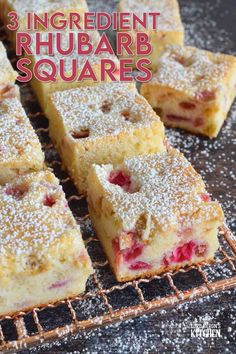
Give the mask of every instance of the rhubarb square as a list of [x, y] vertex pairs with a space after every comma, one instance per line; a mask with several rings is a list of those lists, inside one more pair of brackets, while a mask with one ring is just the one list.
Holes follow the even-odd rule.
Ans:
[[9, 98], [17, 96], [19, 96], [19, 90], [17, 86], [15, 85], [15, 81], [17, 77], [17, 73], [13, 68], [7, 56], [7, 53], [5, 48], [2, 42], [0, 40], [0, 101], [5, 98]]
[[141, 88], [141, 94], [146, 98], [153, 108], [157, 110], [161, 117], [163, 122], [168, 126], [184, 129], [193, 133], [200, 134], [213, 138], [217, 136], [225, 120], [236, 95], [236, 58], [232, 56], [206, 51], [191, 47], [169, 46], [159, 60], [157, 71], [150, 82], [143, 84]]
[[[33, 40], [30, 47], [33, 54], [27, 57], [32, 61], [30, 66], [32, 71], [37, 61], [46, 59], [49, 60], [55, 64], [57, 68], [60, 68], [60, 61], [63, 60], [63, 74], [65, 78], [71, 78], [74, 72], [72, 61], [76, 61], [76, 74], [73, 79], [66, 80], [60, 76], [59, 69], [56, 76], [56, 80], [52, 82], [47, 82], [40, 80], [34, 76], [31, 81], [31, 85], [44, 112], [46, 111], [49, 95], [54, 92], [58, 91], [62, 91], [78, 87], [94, 85], [102, 81], [101, 76], [102, 72], [101, 67], [101, 61], [105, 59], [111, 60], [115, 65], [114, 77], [118, 77], [119, 73], [119, 62], [116, 56], [103, 53], [95, 56], [94, 52], [100, 40], [100, 36], [98, 31], [89, 31], [88, 33], [90, 37], [90, 42], [92, 46], [92, 54], [78, 55], [77, 38], [78, 33], [82, 34], [86, 32], [81, 30], [81, 31], [70, 33], [74, 37], [75, 45], [73, 52], [68, 56], [63, 55], [59, 53], [56, 47], [56, 36], [59, 32], [52, 32], [54, 37], [53, 41], [54, 47], [53, 56], [47, 53], [46, 48], [40, 55], [36, 55], [36, 42], [33, 35]], [[94, 74], [95, 82], [92, 78], [80, 79], [80, 75], [86, 63], [88, 62]], [[66, 51], [69, 47], [69, 32], [65, 31], [60, 33], [61, 35], [61, 48]], [[39, 67], [39, 73], [44, 77], [46, 72], [48, 76], [52, 71], [51, 65], [44, 63]], [[48, 40], [49, 32], [42, 32], [41, 34], [43, 42]], [[111, 81], [109, 76], [107, 74], [104, 81]], [[108, 63], [105, 67], [111, 67]]]
[[212, 261], [218, 248], [218, 228], [223, 222], [224, 217], [222, 209], [217, 201], [212, 201], [205, 188], [203, 180], [186, 159], [178, 150], [172, 149], [170, 151], [134, 157], [126, 160], [118, 166], [108, 165], [93, 165], [88, 175], [88, 200], [90, 217], [118, 281], [124, 281], [159, 274], [166, 271], [172, 271], [189, 265]]
[[116, 82], [52, 93], [48, 106], [47, 115], [49, 118], [49, 128], [50, 136], [60, 153], [63, 163], [69, 172], [74, 182], [80, 193], [86, 193], [87, 185], [87, 176], [89, 169], [92, 164], [105, 164], [110, 162], [114, 164], [120, 164], [125, 158], [146, 153], [153, 153], [165, 150], [164, 139], [164, 130], [163, 125], [159, 118], [144, 98], [138, 93], [134, 84], [129, 84]]
[[[27, 13], [33, 13], [43, 18], [43, 14], [47, 13], [49, 17], [54, 13], [59, 12], [63, 13], [65, 15], [65, 19], [68, 19], [69, 12], [77, 12], [81, 15], [88, 11], [86, 0], [44, 0], [36, 1], [14, 0], [5, 0], [1, 1], [1, 5], [0, 18], [5, 25], [9, 24], [10, 17], [9, 19], [8, 13], [12, 12], [16, 12], [18, 16], [18, 20], [19, 26], [17, 32], [23, 32], [27, 31]], [[15, 43], [16, 39], [16, 31], [9, 31], [8, 32], [10, 40]]]
[[27, 173], [44, 169], [44, 153], [42, 152], [41, 145], [37, 136], [33, 129], [27, 116], [20, 102], [16, 97], [11, 99], [5, 99], [0, 102], [0, 184], [4, 184], [17, 176]]
[[[144, 58], [149, 58], [151, 62], [150, 66], [155, 72], [158, 58], [161, 55], [166, 45], [175, 44], [183, 45], [184, 41], [184, 28], [182, 23], [179, 8], [178, 0], [163, 0], [159, 1], [153, 0], [120, 0], [118, 7], [118, 11], [121, 13], [133, 13], [142, 18], [143, 13], [160, 13], [157, 21], [158, 25], [156, 30], [151, 27], [151, 20], [150, 18], [149, 28], [146, 29], [140, 28], [128, 31], [133, 40], [130, 47], [133, 53], [137, 53], [136, 42], [137, 32], [145, 32], [149, 37], [149, 41], [152, 47], [152, 52], [148, 55], [134, 55], [135, 63], [136, 63], [138, 59]], [[130, 54], [123, 50], [122, 57], [130, 58]]]
[[0, 280], [0, 317], [22, 311], [27, 311], [40, 306], [74, 296], [84, 291], [87, 278], [92, 272], [92, 266], [81, 236], [80, 229], [72, 215], [59, 182], [50, 171], [41, 171], [16, 178], [12, 182], [0, 187]]

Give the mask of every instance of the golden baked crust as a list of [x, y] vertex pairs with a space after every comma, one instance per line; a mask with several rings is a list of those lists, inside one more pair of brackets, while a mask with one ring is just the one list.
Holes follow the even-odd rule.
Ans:
[[[156, 275], [160, 275], [164, 273], [171, 272], [176, 272], [180, 269], [182, 268], [183, 270], [183, 266], [179, 265], [174, 265], [176, 266], [163, 266], [161, 267], [157, 270], [149, 271], [145, 271], [145, 272], [133, 275], [133, 274], [129, 276], [123, 277], [118, 276], [118, 274], [116, 275], [117, 279], [117, 281], [122, 282], [126, 282], [131, 281], [135, 279], [144, 278], [148, 278], [152, 277]], [[210, 264], [214, 262], [214, 258], [210, 258], [203, 261], [205, 262], [199, 262], [198, 264], [200, 267], [202, 263], [204, 265], [205, 263]], [[189, 262], [186, 267], [187, 268], [195, 265], [197, 263], [193, 262]]]
[[141, 86], [141, 94], [146, 98], [153, 108], [158, 109], [163, 121], [169, 126], [182, 128], [190, 131], [194, 133], [198, 133], [212, 137], [216, 137], [225, 119], [235, 97], [236, 75], [236, 58], [232, 56], [206, 51], [191, 47], [175, 46], [168, 46], [157, 63], [157, 72], [149, 83], [146, 83]]
[[11, 317], [16, 316], [20, 313], [18, 312], [28, 313], [34, 310], [35, 309], [41, 309], [45, 307], [50, 307], [50, 305], [54, 305], [55, 306], [60, 303], [60, 302], [66, 299], [72, 299], [76, 297], [81, 292], [77, 292], [75, 293], [69, 293], [67, 294], [65, 299], [62, 298], [60, 295], [56, 296], [55, 296], [53, 300], [48, 300], [51, 302], [46, 302], [34, 304], [27, 307], [27, 306], [24, 307], [20, 309], [16, 309], [5, 311], [0, 313], [0, 319], [6, 317], [4, 316], [9, 316]]
[[90, 216], [118, 281], [133, 279], [143, 276], [148, 276], [190, 265], [213, 259], [218, 246], [217, 234], [218, 228], [222, 223], [224, 218], [222, 209], [218, 202], [212, 201], [206, 191], [203, 180], [190, 164], [178, 150], [172, 149], [168, 152], [140, 156], [127, 159], [120, 166], [105, 165], [101, 166], [95, 165], [90, 169], [88, 180], [88, 200]]
[[[138, 15], [142, 15], [144, 13], [154, 12], [158, 12], [161, 14], [158, 18], [158, 29], [156, 30], [149, 29], [145, 30], [141, 29], [141, 31], [146, 33], [149, 35], [149, 39], [152, 46], [152, 53], [148, 56], [151, 61], [150, 67], [155, 71], [157, 64], [157, 60], [163, 51], [166, 45], [171, 44], [178, 44], [182, 45], [184, 41], [184, 28], [181, 20], [178, 1], [176, 0], [164, 0], [160, 1], [152, 0], [147, 1], [139, 0], [120, 0], [118, 7], [118, 12], [129, 12], [134, 13]], [[134, 44], [137, 32], [135, 31], [129, 31], [129, 32], [133, 39]], [[135, 61], [145, 56], [141, 56], [135, 56]], [[129, 56], [125, 53], [123, 53], [124, 58]], [[135, 43], [132, 48], [135, 53]]]
[[11, 99], [5, 99], [0, 102], [0, 184], [5, 183], [17, 175], [33, 171], [44, 169], [44, 155], [42, 151], [40, 142], [31, 125], [20, 102], [16, 97]]
[[164, 130], [159, 118], [147, 103], [145, 99], [139, 95], [133, 84], [117, 83], [108, 83], [90, 87], [82, 88], [55, 93], [51, 96], [47, 114], [50, 120], [50, 135], [60, 152], [63, 162], [71, 174], [74, 181], [80, 192], [86, 193], [86, 181], [89, 168], [93, 163], [107, 163], [110, 161], [116, 164], [122, 162], [124, 158], [149, 152], [165, 151], [164, 140]]

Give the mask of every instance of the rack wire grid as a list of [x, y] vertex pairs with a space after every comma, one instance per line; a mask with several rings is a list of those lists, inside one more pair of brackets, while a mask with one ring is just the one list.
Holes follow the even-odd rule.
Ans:
[[[40, 108], [32, 92], [29, 84], [22, 84], [21, 89], [21, 99], [28, 116], [40, 139], [44, 150], [48, 167], [52, 168], [62, 184], [74, 216], [81, 227], [85, 243], [93, 263], [95, 273], [90, 277], [84, 294], [39, 308], [35, 308], [29, 312], [20, 312], [13, 316], [6, 316], [0, 320], [0, 352], [9, 352], [31, 347], [46, 341], [51, 341], [69, 334], [98, 327], [152, 312], [161, 308], [165, 308], [231, 288], [236, 285], [236, 242], [231, 232], [226, 225], [222, 226], [219, 232], [220, 247], [217, 253], [215, 261], [211, 264], [204, 263], [173, 272], [169, 272], [149, 278], [130, 281], [123, 283], [117, 283], [90, 222], [85, 197], [78, 194], [70, 178], [62, 168], [60, 159], [51, 142], [48, 135], [48, 122]], [[14, 55], [14, 50], [10, 48], [3, 26], [0, 30], [0, 40], [4, 41], [13, 66], [17, 59]]]

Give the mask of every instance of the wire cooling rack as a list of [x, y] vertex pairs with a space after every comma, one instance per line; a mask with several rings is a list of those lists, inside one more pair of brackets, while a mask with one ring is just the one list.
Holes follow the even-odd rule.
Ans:
[[[85, 243], [92, 260], [95, 272], [88, 281], [85, 293], [71, 299], [66, 299], [55, 304], [50, 304], [42, 308], [36, 308], [29, 312], [21, 312], [13, 316], [6, 316], [0, 320], [0, 352], [8, 352], [37, 345], [73, 333], [120, 321], [151, 312], [161, 308], [173, 306], [177, 304], [234, 287], [236, 283], [236, 243], [230, 231], [226, 226], [222, 226], [219, 232], [220, 247], [213, 264], [204, 263], [200, 265], [165, 273], [159, 276], [122, 283], [117, 283], [90, 222], [85, 197], [78, 195], [70, 178], [62, 168], [60, 159], [49, 139], [48, 132], [48, 122], [41, 111], [29, 85], [24, 83], [21, 87], [21, 98], [25, 109], [41, 141], [46, 157], [47, 165], [52, 168], [62, 184], [71, 208], [76, 219], [81, 226]], [[5, 42], [13, 65], [16, 61], [14, 51], [10, 49], [7, 42]], [[6, 39], [5, 32], [0, 30], [0, 39]]]

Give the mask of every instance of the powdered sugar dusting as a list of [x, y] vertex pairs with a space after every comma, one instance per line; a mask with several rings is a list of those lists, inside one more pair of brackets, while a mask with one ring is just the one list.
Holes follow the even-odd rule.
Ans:
[[17, 75], [16, 72], [14, 72], [9, 60], [8, 61], [6, 50], [2, 42], [0, 40], [0, 87], [3, 83], [5, 85], [9, 83], [14, 83]]
[[[0, 217], [0, 251], [2, 266], [4, 266], [4, 262], [5, 256], [12, 254], [20, 256], [31, 255], [38, 257], [42, 256], [50, 258], [54, 254], [48, 254], [49, 249], [58, 242], [63, 235], [67, 234], [69, 236], [69, 231], [76, 230], [79, 232], [79, 228], [76, 224], [68, 207], [67, 202], [61, 188], [58, 183], [57, 179], [49, 172], [40, 172], [20, 177], [14, 182], [0, 187], [0, 206], [1, 210]], [[54, 198], [55, 202], [51, 207], [45, 204], [45, 196], [50, 196]]]
[[[145, 315], [140, 318], [132, 319], [126, 322], [119, 322], [115, 324], [89, 331], [81, 331], [77, 334], [73, 335], [64, 339], [62, 344], [61, 340], [54, 341], [52, 344], [46, 343], [41, 346], [43, 351], [53, 351], [67, 349], [67, 353], [74, 354], [88, 354], [92, 353], [97, 354], [106, 351], [107, 354], [142, 353], [149, 354], [154, 353], [161, 347], [164, 353], [174, 353], [181, 354], [187, 351], [194, 349], [197, 354], [210, 347], [220, 348], [220, 342], [227, 343], [227, 348], [226, 353], [233, 353], [235, 337], [235, 333], [234, 329], [236, 324], [235, 314], [236, 306], [230, 300], [233, 291], [225, 291], [224, 293], [209, 296], [183, 304], [171, 309], [163, 309], [150, 315]], [[198, 337], [193, 339], [191, 336], [191, 325], [195, 323], [206, 323], [207, 327], [212, 324], [221, 324], [221, 338]], [[39, 347], [29, 351], [33, 353], [38, 353]], [[222, 324], [222, 313], [227, 322]], [[202, 313], [202, 309], [208, 312]], [[224, 300], [222, 302], [222, 294]]]
[[[45, 343], [41, 349], [37, 347], [33, 349], [22, 351], [35, 353], [44, 352], [64, 352], [76, 354], [94, 354], [106, 352], [107, 354], [142, 353], [154, 353], [161, 351], [165, 353], [189, 353], [193, 352], [200, 353], [211, 350], [223, 353], [235, 353], [235, 346], [236, 306], [232, 300], [236, 293], [233, 289], [214, 295], [195, 300], [171, 309], [161, 310], [151, 315], [144, 316], [125, 322], [120, 322], [116, 324], [90, 331], [81, 331], [77, 334], [51, 343]], [[180, 148], [203, 176], [211, 192], [222, 201], [230, 225], [235, 229], [235, 173], [233, 169], [235, 162], [235, 154], [232, 140], [236, 129], [235, 123], [236, 113], [236, 106], [234, 105], [218, 139], [212, 141], [171, 129], [167, 130], [168, 137], [173, 145]], [[222, 27], [227, 27], [227, 23], [232, 19], [229, 4], [234, 5], [232, 1], [215, 0], [217, 1], [180, 0], [181, 10], [185, 24], [187, 43], [193, 45], [213, 51], [220, 51], [230, 54], [235, 53], [234, 42], [234, 37]], [[206, 337], [192, 338], [190, 334], [190, 324], [196, 319], [201, 319], [221, 325], [221, 338], [212, 338]], [[117, 1], [111, 0], [101, 1], [87, 0], [91, 10], [111, 12], [116, 10]], [[83, 313], [89, 317], [93, 304], [103, 312], [104, 305], [91, 301], [92, 306], [84, 304]], [[90, 233], [91, 225], [86, 220], [85, 225]], [[52, 320], [54, 324], [61, 317], [57, 315]], [[213, 18], [214, 14], [220, 19], [217, 23]], [[158, 288], [164, 292], [162, 283]], [[209, 278], [213, 280], [213, 273]], [[119, 292], [117, 298], [123, 293]], [[221, 276], [224, 277], [224, 270]]]
[[160, 1], [152, 0], [121, 0], [120, 5], [122, 12], [129, 12], [134, 13], [138, 15], [142, 15], [142, 13], [156, 12], [160, 13], [158, 24], [158, 30], [163, 31], [182, 31], [183, 29], [181, 21], [179, 14], [178, 4], [177, 0], [164, 0]]
[[180, 91], [187, 95], [197, 99], [201, 92], [208, 91], [208, 92], [219, 91], [223, 88], [228, 85], [227, 78], [229, 77], [229, 73], [234, 71], [236, 67], [236, 58], [231, 57], [220, 54], [219, 53], [213, 54], [209, 52], [190, 47], [174, 46], [169, 46], [166, 52], [162, 56], [158, 64], [157, 72], [153, 77], [153, 81]]
[[135, 86], [117, 82], [104, 84], [100, 86], [87, 87], [60, 92], [56, 92], [52, 96], [53, 105], [60, 115], [66, 129], [67, 133], [77, 132], [89, 130], [88, 136], [83, 141], [91, 140], [107, 136], [117, 136], [120, 132], [131, 131], [137, 127], [141, 127], [150, 126], [151, 122], [159, 121], [159, 119], [143, 97], [139, 95], [135, 88]]
[[38, 138], [33, 129], [26, 115], [20, 102], [16, 99], [6, 99], [0, 102], [0, 163], [7, 163], [11, 162], [14, 169], [14, 163], [16, 163], [18, 159], [22, 158], [29, 163], [33, 164], [32, 160], [38, 159], [38, 156], [42, 155], [41, 147]]
[[234, 44], [232, 33], [226, 30], [227, 25], [226, 21], [229, 13], [229, 7], [223, 4], [222, 0], [200, 2], [196, 1], [186, 2], [186, 0], [179, 0], [180, 4], [181, 14], [184, 20], [185, 34], [185, 41], [187, 45], [194, 46], [201, 49], [204, 49], [216, 52], [226, 53], [234, 56], [236, 53], [235, 42]]
[[234, 188], [236, 177], [235, 170], [231, 167], [235, 165], [236, 158], [234, 149], [231, 142], [232, 138], [232, 133], [235, 129], [236, 115], [236, 103], [234, 103], [231, 109], [230, 115], [224, 125], [220, 134], [217, 139], [211, 140], [188, 134], [172, 129], [166, 129], [166, 133], [169, 141], [173, 146], [178, 147], [193, 164], [201, 174], [207, 185], [207, 189], [215, 195], [223, 205], [227, 221], [233, 230], [235, 230], [235, 201]]
[[123, 170], [130, 175], [133, 183], [139, 187], [138, 192], [134, 193], [125, 193], [123, 189], [110, 183], [107, 176], [108, 167], [94, 167], [98, 177], [105, 191], [105, 196], [112, 205], [114, 211], [121, 220], [124, 226], [124, 230], [128, 231], [133, 229], [139, 217], [143, 214], [149, 214], [153, 216], [156, 224], [163, 230], [168, 230], [169, 227], [177, 226], [180, 222], [184, 225], [192, 225], [192, 223], [199, 223], [206, 222], [215, 218], [220, 225], [222, 221], [221, 209], [217, 203], [206, 203], [202, 201], [201, 194], [206, 192], [202, 179], [194, 170], [184, 156], [176, 150], [173, 150], [169, 153], [165, 153], [135, 157], [125, 161], [123, 165], [118, 167], [118, 170]]

